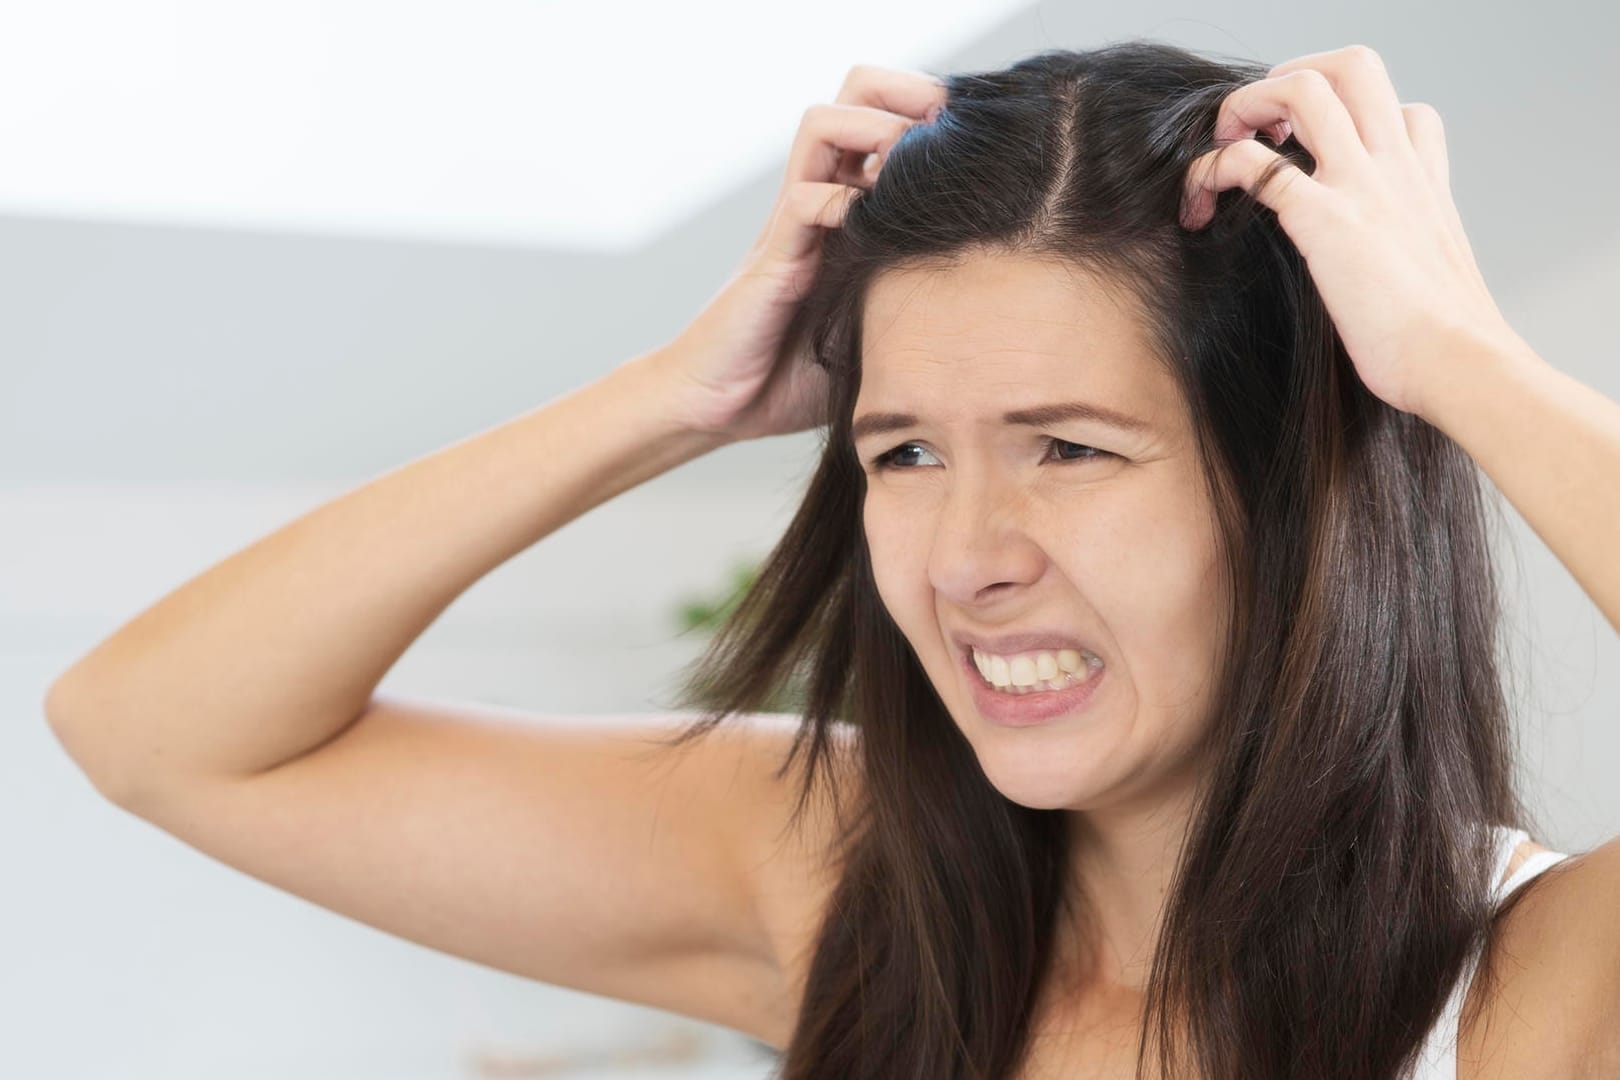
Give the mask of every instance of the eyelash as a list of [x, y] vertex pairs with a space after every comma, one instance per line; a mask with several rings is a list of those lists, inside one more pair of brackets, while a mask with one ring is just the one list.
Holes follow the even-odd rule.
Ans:
[[[1076, 464], [1118, 456], [1110, 452], [1049, 436], [1043, 439], [1049, 455], [1059, 445], [1075, 447], [1091, 452], [1082, 457], [1058, 459], [1061, 463]], [[877, 471], [896, 470], [904, 471], [915, 466], [898, 466], [893, 463], [896, 454], [917, 444], [909, 442], [900, 444], [872, 459], [872, 464]]]

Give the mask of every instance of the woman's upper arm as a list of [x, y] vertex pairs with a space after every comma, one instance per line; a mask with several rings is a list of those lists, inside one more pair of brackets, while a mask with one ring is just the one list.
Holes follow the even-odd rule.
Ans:
[[278, 888], [407, 940], [535, 980], [665, 1009], [769, 1038], [783, 1036], [791, 1008], [777, 953], [803, 898], [784, 898], [778, 883], [804, 876], [797, 845], [775, 843], [797, 789], [773, 778], [792, 730], [785, 717], [734, 717], [688, 746], [666, 750], [653, 742], [693, 716], [530, 718], [491, 707], [406, 702], [378, 696], [358, 722], [316, 751], [249, 778], [175, 784], [121, 804], [202, 852]]

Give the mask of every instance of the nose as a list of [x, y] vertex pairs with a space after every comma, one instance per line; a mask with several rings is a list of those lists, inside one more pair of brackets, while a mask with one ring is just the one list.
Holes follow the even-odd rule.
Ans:
[[942, 500], [934, 528], [927, 569], [934, 589], [943, 597], [965, 607], [979, 604], [1004, 593], [1014, 593], [1039, 579], [1049, 560], [1027, 530], [1028, 498], [1024, 493], [995, 482], [987, 473], [971, 479], [960, 471]]

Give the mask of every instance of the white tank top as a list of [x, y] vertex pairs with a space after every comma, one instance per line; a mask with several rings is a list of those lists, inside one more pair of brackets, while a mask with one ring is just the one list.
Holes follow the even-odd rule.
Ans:
[[[1477, 949], [1467, 960], [1440, 1016], [1422, 1046], [1414, 1068], [1407, 1074], [1408, 1080], [1456, 1080], [1457, 1072], [1456, 1054], [1460, 1015], [1479, 957]], [[1517, 847], [1530, 837], [1524, 830], [1501, 825], [1496, 825], [1497, 847], [1492, 879], [1497, 906], [1517, 887], [1570, 855], [1553, 851], [1540, 852], [1530, 856], [1506, 882], [1501, 879]]]

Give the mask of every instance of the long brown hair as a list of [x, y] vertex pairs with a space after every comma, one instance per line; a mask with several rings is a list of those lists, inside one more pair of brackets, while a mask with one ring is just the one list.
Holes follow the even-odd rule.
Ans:
[[[1210, 148], [1221, 98], [1266, 67], [1135, 39], [1085, 51], [1049, 50], [999, 70], [949, 76], [947, 106], [935, 122], [914, 125], [893, 148], [878, 181], [824, 237], [821, 270], [789, 333], [831, 373], [823, 452], [796, 516], [739, 605], [686, 676], [682, 700], [706, 710], [674, 743], [701, 735], [730, 715], [754, 711], [791, 680], [802, 688], [802, 723], [782, 773], [809, 747], [796, 823], [846, 726], [859, 735], [860, 811], [839, 820], [839, 885], [821, 923], [797, 1025], [780, 1065], [781, 1080], [997, 1080], [1026, 1061], [1037, 994], [1050, 973], [1057, 919], [1072, 917], [1065, 811], [1018, 806], [992, 787], [878, 595], [863, 528], [864, 476], [848, 437], [860, 377], [862, 300], [875, 276], [895, 267], [947, 266], [967, 252], [1062, 257], [1130, 290], [1158, 357], [1174, 375], [1193, 422], [1232, 588], [1226, 655], [1208, 731], [1211, 765], [1180, 855], [1147, 985], [1138, 1076], [1153, 1046], [1166, 1076], [1387, 1080], [1409, 1065], [1471, 949], [1490, 940], [1492, 826], [1529, 820], [1514, 785], [1511, 728], [1497, 658], [1499, 615], [1483, 483], [1471, 459], [1437, 429], [1376, 399], [1358, 380], [1303, 260], [1270, 211], [1240, 189], [1222, 192], [1210, 226], [1193, 233], [1177, 224], [1182, 179], [1191, 160]], [[1308, 174], [1316, 163], [1292, 137], [1276, 148]]]

